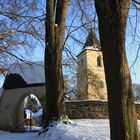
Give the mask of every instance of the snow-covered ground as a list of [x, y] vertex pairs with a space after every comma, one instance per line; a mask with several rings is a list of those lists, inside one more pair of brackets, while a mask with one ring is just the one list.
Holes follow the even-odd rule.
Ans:
[[[11, 132], [0, 131], [0, 140], [110, 140], [109, 123], [109, 121], [107, 120], [100, 120], [87, 119], [83, 120], [72, 120], [72, 124], [71, 125], [67, 125], [60, 123], [51, 128], [50, 128], [48, 132], [40, 135], [39, 137], [38, 132], [34, 132], [18, 133], [9, 133]], [[138, 123], [140, 129], [140, 120]]]

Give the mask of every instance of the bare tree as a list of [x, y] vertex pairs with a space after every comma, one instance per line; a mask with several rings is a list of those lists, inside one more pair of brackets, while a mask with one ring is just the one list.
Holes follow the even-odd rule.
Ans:
[[45, 14], [39, 11], [39, 5], [36, 0], [27, 1], [23, 0], [20, 1], [16, 0], [7, 1], [1, 0], [0, 5], [0, 71], [2, 72], [6, 70], [5, 68], [11, 63], [28, 60], [26, 56], [29, 56], [33, 50], [38, 45], [43, 44], [44, 38], [43, 36], [45, 32], [44, 31], [42, 27], [43, 27], [43, 19], [45, 16]]

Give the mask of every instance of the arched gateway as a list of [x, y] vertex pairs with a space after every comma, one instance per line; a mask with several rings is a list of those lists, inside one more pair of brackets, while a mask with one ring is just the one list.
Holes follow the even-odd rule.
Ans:
[[38, 98], [41, 103], [44, 109], [45, 105], [43, 104], [46, 102], [43, 100], [45, 95], [45, 87], [43, 86], [36, 86], [34, 87], [29, 87], [13, 89], [7, 89], [3, 91], [3, 94], [1, 98], [0, 107], [0, 128], [1, 130], [18, 131], [24, 131], [24, 120], [23, 116], [24, 114], [23, 101], [25, 98], [26, 97], [32, 93]]
[[[10, 67], [9, 71], [4, 83], [3, 88], [3, 93], [0, 99], [0, 128], [1, 130], [16, 131], [24, 131], [24, 107], [23, 102], [26, 97], [31, 94], [34, 94], [39, 100], [42, 105], [44, 111], [45, 109], [45, 87], [43, 83], [44, 83], [44, 77], [43, 64], [42, 66], [40, 62], [39, 64], [32, 66], [34, 65], [29, 66], [28, 64], [23, 64], [19, 65], [21, 66], [15, 64]], [[23, 74], [22, 70], [23, 71], [25, 72]], [[25, 69], [27, 70], [24, 71], [24, 68]], [[45, 116], [45, 112], [43, 112], [44, 114]], [[16, 69], [15, 67], [16, 65]]]

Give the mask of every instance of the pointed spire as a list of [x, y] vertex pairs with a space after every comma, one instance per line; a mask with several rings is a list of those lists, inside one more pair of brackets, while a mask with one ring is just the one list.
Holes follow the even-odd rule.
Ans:
[[99, 41], [96, 36], [92, 29], [91, 29], [89, 33], [86, 41], [83, 48], [84, 50], [88, 45], [88, 47], [91, 46], [94, 48], [96, 48], [100, 49], [100, 45]]

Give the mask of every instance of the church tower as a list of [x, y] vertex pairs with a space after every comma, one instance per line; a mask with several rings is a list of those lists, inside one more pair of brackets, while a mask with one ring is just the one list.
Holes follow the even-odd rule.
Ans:
[[98, 40], [92, 30], [90, 30], [89, 34], [86, 41], [82, 51], [81, 52], [77, 57], [78, 59], [78, 64], [77, 81], [77, 85], [79, 97], [80, 99], [99, 100], [107, 100], [107, 90], [105, 77], [103, 59], [100, 44]]

